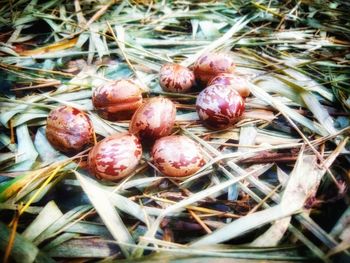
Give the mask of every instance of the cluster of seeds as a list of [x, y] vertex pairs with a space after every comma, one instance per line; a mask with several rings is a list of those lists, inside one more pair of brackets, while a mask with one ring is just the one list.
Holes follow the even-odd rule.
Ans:
[[[157, 97], [149, 99], [145, 102], [142, 97], [142, 90], [137, 83], [130, 79], [122, 79], [96, 88], [93, 93], [92, 100], [94, 107], [101, 117], [113, 121], [130, 119], [129, 132], [117, 134], [107, 137], [96, 144], [89, 152], [88, 161], [89, 171], [100, 179], [115, 181], [131, 174], [140, 162], [142, 155], [142, 145], [153, 146], [150, 152], [155, 166], [164, 176], [177, 177], [189, 176], [197, 172], [205, 163], [200, 147], [193, 141], [185, 136], [171, 135], [174, 126], [176, 114], [176, 108], [173, 102], [167, 98]], [[245, 79], [234, 74], [235, 65], [231, 57], [224, 53], [210, 53], [200, 57], [191, 69], [178, 64], [166, 64], [160, 69], [159, 80], [160, 85], [166, 92], [189, 92], [196, 87], [205, 87], [199, 94], [196, 101], [196, 109], [202, 124], [212, 129], [225, 129], [235, 124], [244, 111], [244, 97], [249, 96], [249, 90]], [[79, 151], [92, 144], [94, 132], [90, 119], [83, 111], [67, 106], [62, 106], [53, 110], [48, 116], [46, 134], [49, 141], [58, 150], [68, 153]]]

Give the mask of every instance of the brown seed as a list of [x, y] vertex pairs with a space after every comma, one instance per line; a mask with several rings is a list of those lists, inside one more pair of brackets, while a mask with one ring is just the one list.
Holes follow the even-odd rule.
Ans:
[[133, 80], [129, 79], [120, 79], [111, 83], [105, 84], [95, 89], [93, 93], [92, 100], [94, 106], [102, 117], [112, 121], [117, 120], [123, 120], [130, 119], [133, 114], [142, 103], [142, 90]]
[[154, 164], [163, 174], [167, 176], [178, 177], [182, 177], [191, 175], [197, 172], [205, 163], [203, 156], [199, 147], [195, 142], [185, 136], [167, 136], [157, 140], [154, 145], [151, 152]]
[[176, 109], [174, 105], [171, 100], [165, 98], [159, 97], [151, 98], [136, 111], [133, 116], [130, 123], [129, 130], [132, 133], [141, 138], [142, 142], [149, 143], [161, 137], [169, 135], [174, 125], [176, 113]]
[[200, 93], [197, 98], [196, 105], [196, 109], [199, 116], [203, 123], [208, 127], [214, 129], [223, 129], [228, 127], [235, 123], [242, 114], [244, 112], [245, 106], [243, 98], [232, 88], [228, 86], [220, 85], [213, 85], [209, 86]]
[[77, 152], [82, 150], [82, 149], [93, 141], [93, 133], [94, 133], [92, 124], [88, 116], [84, 112], [72, 107], [66, 106], [60, 106], [49, 113], [47, 120], [46, 135], [48, 140], [54, 147], [60, 151], [67, 153], [72, 152]]
[[229, 86], [236, 90], [242, 97], [246, 97], [250, 95], [250, 91], [248, 87], [248, 83], [246, 79], [243, 77], [237, 76], [233, 74], [227, 73], [220, 73], [220, 74], [216, 76], [209, 82], [208, 86], [215, 85], [217, 84], [222, 85]]
[[160, 85], [165, 91], [182, 93], [180, 92], [188, 92], [192, 87], [195, 83], [195, 79], [194, 74], [191, 70], [185, 67], [178, 64], [166, 64], [161, 67], [160, 71], [159, 80]]
[[199, 57], [195, 64], [193, 68], [196, 79], [200, 85], [206, 86], [209, 80], [210, 80], [217, 75], [221, 73], [230, 73], [234, 72], [235, 68], [235, 64], [230, 56], [226, 53], [208, 53]]
[[142, 148], [139, 139], [134, 135], [127, 133], [123, 133], [117, 134], [105, 138], [93, 147], [88, 156], [89, 168], [92, 174], [94, 174], [97, 178], [112, 181], [118, 180], [132, 173], [140, 162], [142, 154]]

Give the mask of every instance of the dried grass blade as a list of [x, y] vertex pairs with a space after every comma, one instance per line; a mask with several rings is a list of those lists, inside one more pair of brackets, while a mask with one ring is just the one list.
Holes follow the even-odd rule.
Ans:
[[57, 206], [54, 201], [49, 201], [51, 202], [47, 203], [43, 209], [31, 224], [26, 228], [22, 234], [25, 238], [31, 241], [32, 241], [37, 237], [46, 229], [63, 215], [62, 213]]
[[[296, 166], [294, 176], [289, 179], [288, 184], [284, 192], [284, 194], [280, 204], [275, 206], [246, 216], [236, 220], [222, 228], [213, 232], [212, 234], [209, 234], [192, 243], [191, 246], [195, 246], [215, 244], [234, 238], [246, 232], [263, 225], [285, 217], [297, 212], [302, 208], [305, 201], [309, 194], [314, 191], [314, 186], [320, 179], [320, 171], [317, 169], [315, 156], [305, 156], [300, 153]], [[307, 180], [305, 180], [304, 174], [308, 174]]]
[[[92, 180], [88, 178], [76, 171], [73, 171], [81, 184], [82, 188], [89, 198], [94, 207], [103, 221], [115, 240], [130, 244], [134, 244], [134, 241], [128, 230], [111, 202], [109, 196], [105, 194], [101, 187], [98, 187], [98, 184], [91, 182]], [[124, 255], [128, 258], [130, 257], [130, 249], [127, 247], [121, 245], [121, 249]]]
[[328, 135], [328, 132], [321, 126], [316, 126], [313, 122], [287, 106], [282, 103], [275, 98], [270, 95], [261, 88], [255, 85], [249, 83], [249, 87], [252, 93], [258, 98], [259, 98], [283, 113], [288, 116], [292, 119], [299, 123], [303, 125], [312, 131], [324, 136]]
[[[36, 246], [21, 235], [15, 232], [15, 237], [13, 245], [11, 252], [11, 256], [15, 262], [28, 263], [36, 262], [41, 263], [51, 263], [55, 261], [39, 250]], [[11, 231], [6, 225], [0, 222], [0, 250], [5, 251], [9, 241]]]
[[[152, 224], [150, 228], [145, 235], [146, 238], [154, 238], [155, 234], [158, 229], [161, 222], [165, 217], [169, 215], [180, 211], [184, 209], [188, 206], [205, 198], [215, 194], [244, 179], [254, 174], [255, 170], [254, 170], [242, 176], [239, 176], [206, 189], [194, 194], [183, 200], [166, 208], [158, 217], [154, 223]], [[138, 250], [133, 251], [134, 256], [140, 256], [142, 251]], [[139, 245], [146, 245], [148, 244], [140, 241]]]
[[200, 50], [200, 51], [193, 55], [189, 57], [185, 60], [180, 63], [184, 66], [188, 66], [195, 62], [201, 55], [205, 53], [210, 52], [218, 48], [224, 44], [235, 34], [251, 21], [252, 18], [247, 19], [246, 16], [243, 16], [221, 37], [216, 40], [206, 47]]

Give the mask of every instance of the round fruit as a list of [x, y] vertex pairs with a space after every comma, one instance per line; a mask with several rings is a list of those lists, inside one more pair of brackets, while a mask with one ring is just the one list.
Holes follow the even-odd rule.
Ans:
[[95, 145], [90, 152], [88, 157], [89, 169], [97, 178], [112, 181], [118, 180], [128, 175], [135, 170], [141, 159], [142, 151], [141, 143], [137, 137], [128, 133], [120, 133], [122, 134], [117, 134], [107, 137]]
[[130, 119], [131, 117], [138, 107], [142, 105], [142, 89], [133, 81], [129, 79], [122, 79], [115, 81], [112, 83], [105, 84], [95, 89], [93, 93], [92, 100], [94, 106], [102, 117], [111, 120], [121, 120]]
[[161, 137], [169, 135], [174, 125], [176, 114], [176, 109], [174, 105], [171, 100], [164, 98], [159, 97], [155, 98], [151, 98], [136, 111], [133, 116], [130, 123], [129, 130], [132, 134], [139, 136], [143, 142], [151, 142]]
[[60, 151], [68, 153], [71, 152], [76, 152], [81, 150], [93, 141], [93, 133], [94, 133], [92, 124], [88, 116], [82, 111], [72, 107], [66, 106], [60, 106], [49, 113], [47, 120], [46, 135], [48, 140], [54, 147]]
[[250, 90], [249, 90], [247, 81], [245, 78], [228, 73], [221, 73], [215, 77], [209, 82], [209, 86], [218, 84], [232, 87], [234, 89], [243, 97], [246, 97], [250, 95]]
[[164, 175], [174, 177], [182, 177], [191, 175], [197, 172], [205, 163], [203, 156], [199, 147], [195, 142], [185, 136], [169, 136], [158, 139], [153, 147], [151, 152], [154, 164]]
[[185, 67], [178, 64], [166, 64], [161, 67], [159, 79], [160, 85], [163, 89], [163, 90], [171, 92], [188, 92], [192, 87], [195, 83], [195, 77], [193, 72], [189, 69]]
[[194, 72], [195, 76], [199, 83], [203, 85], [207, 85], [208, 81], [217, 75], [221, 73], [232, 73], [235, 69], [235, 65], [232, 58], [228, 54], [224, 53], [209, 53], [203, 55], [199, 57], [193, 68], [194, 68]]
[[244, 101], [240, 95], [232, 88], [228, 86], [220, 85], [213, 85], [209, 86], [200, 93], [197, 98], [196, 105], [197, 112], [200, 118], [204, 124], [210, 128], [215, 129], [222, 129], [226, 128], [235, 123], [242, 114], [245, 108]]

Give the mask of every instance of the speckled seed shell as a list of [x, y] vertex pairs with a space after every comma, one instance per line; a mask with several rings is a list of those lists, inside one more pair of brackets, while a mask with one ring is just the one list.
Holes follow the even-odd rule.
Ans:
[[66, 106], [60, 106], [49, 113], [47, 120], [46, 135], [48, 140], [57, 150], [68, 153], [71, 152], [76, 152], [81, 150], [88, 144], [92, 143], [93, 139], [93, 127], [91, 122], [88, 116], [84, 112], [72, 107]]
[[130, 123], [129, 130], [132, 134], [139, 136], [144, 143], [148, 143], [153, 141], [161, 137], [169, 135], [174, 125], [176, 114], [176, 109], [174, 105], [171, 100], [164, 98], [158, 97], [156, 98], [151, 98], [136, 111], [132, 118]]
[[221, 85], [213, 85], [209, 86], [200, 93], [197, 98], [196, 105], [197, 112], [200, 118], [204, 124], [210, 128], [215, 129], [222, 129], [226, 128], [235, 123], [244, 111], [245, 107], [243, 99], [234, 89], [227, 86]]
[[93, 104], [95, 108], [102, 117], [111, 120], [123, 120], [130, 119], [131, 117], [138, 107], [142, 105], [142, 90], [135, 82], [130, 79], [121, 79], [111, 83], [105, 84], [95, 89], [93, 93], [92, 100]]
[[229, 86], [236, 90], [242, 97], [246, 97], [250, 95], [250, 91], [248, 87], [248, 83], [246, 79], [243, 77], [237, 76], [233, 74], [227, 73], [220, 73], [220, 74], [213, 78], [208, 84], [208, 86], [219, 84], [222, 85]]
[[112, 181], [118, 180], [130, 174], [136, 167], [140, 161], [142, 154], [142, 148], [139, 139], [134, 135], [127, 133], [122, 133], [113, 135], [104, 139], [94, 146], [90, 152], [88, 158], [89, 169], [97, 178]]
[[203, 85], [206, 85], [210, 79], [221, 73], [232, 73], [235, 69], [235, 65], [232, 58], [228, 54], [224, 53], [208, 53], [199, 57], [195, 64], [193, 68], [195, 76], [198, 82]]
[[160, 85], [165, 91], [182, 93], [180, 92], [188, 92], [192, 87], [195, 83], [195, 77], [193, 72], [189, 69], [185, 67], [178, 64], [166, 64], [161, 67], [160, 71], [159, 80]]
[[199, 147], [195, 142], [185, 136], [169, 136], [158, 139], [153, 147], [151, 152], [154, 164], [164, 175], [174, 177], [183, 177], [191, 175], [198, 171], [205, 163], [203, 156]]

